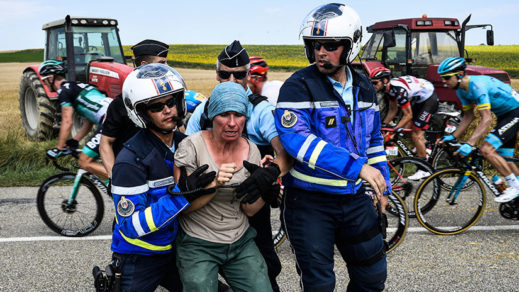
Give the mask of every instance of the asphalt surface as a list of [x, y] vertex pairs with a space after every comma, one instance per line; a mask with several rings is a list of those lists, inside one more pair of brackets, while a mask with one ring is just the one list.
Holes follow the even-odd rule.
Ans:
[[[489, 197], [486, 211], [475, 228], [457, 236], [438, 236], [420, 228], [415, 218], [411, 222], [409, 232], [401, 245], [388, 256], [388, 278], [386, 284], [386, 291], [519, 291], [519, 222], [503, 219], [497, 211], [497, 206]], [[35, 199], [37, 188], [0, 188], [0, 287], [0, 291], [93, 291], [92, 267], [96, 265], [105, 266], [110, 260], [110, 238], [112, 206], [109, 200], [105, 197], [105, 217], [100, 227], [91, 236], [75, 240], [59, 236], [46, 227], [38, 215]], [[294, 265], [294, 259], [287, 241], [277, 249], [284, 268], [278, 279], [282, 291], [299, 291], [298, 278]], [[336, 256], [335, 266], [337, 291], [345, 291], [348, 281], [346, 266], [340, 256]], [[274, 219], [278, 212], [273, 212]]]

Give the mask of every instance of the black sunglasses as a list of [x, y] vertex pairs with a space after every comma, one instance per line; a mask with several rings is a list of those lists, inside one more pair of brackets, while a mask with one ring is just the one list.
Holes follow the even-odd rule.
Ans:
[[317, 41], [313, 41], [313, 46], [315, 50], [320, 50], [322, 46], [323, 48], [324, 46], [325, 50], [331, 52], [331, 51], [335, 51], [337, 50], [339, 46], [343, 45], [342, 43], [336, 42], [325, 43], [321, 43]]
[[374, 85], [377, 85], [380, 81], [372, 81], [373, 86]]
[[243, 71], [233, 71], [217, 70], [218, 76], [222, 79], [229, 79], [232, 73], [235, 79], [239, 80], [243, 79], [247, 76], [248, 72], [247, 70]]
[[148, 110], [152, 112], [153, 113], [157, 113], [163, 111], [164, 107], [164, 106], [168, 106], [168, 108], [171, 108], [176, 105], [176, 99], [177, 98], [173, 97], [163, 102], [159, 102], [147, 105], [146, 108]]

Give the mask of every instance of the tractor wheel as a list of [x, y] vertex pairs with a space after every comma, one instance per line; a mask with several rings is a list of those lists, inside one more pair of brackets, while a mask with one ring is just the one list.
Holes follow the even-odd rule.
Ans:
[[19, 106], [21, 114], [22, 123], [28, 137], [32, 140], [43, 140], [55, 137], [55, 132], [53, 126], [55, 121], [56, 109], [55, 103], [48, 98], [41, 82], [34, 71], [26, 71], [23, 75], [20, 83], [19, 100]]

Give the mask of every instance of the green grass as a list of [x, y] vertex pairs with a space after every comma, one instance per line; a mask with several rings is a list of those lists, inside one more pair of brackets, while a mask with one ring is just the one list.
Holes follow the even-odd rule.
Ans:
[[9, 62], [42, 62], [43, 60], [43, 49], [29, 49], [27, 50], [16, 51], [10, 52], [0, 52], [0, 63]]
[[[307, 65], [304, 49], [302, 45], [244, 45], [247, 49], [249, 56], [253, 56], [258, 55], [263, 57], [268, 61], [270, 69], [278, 71], [294, 71]], [[480, 65], [507, 71], [512, 78], [519, 78], [519, 45], [503, 45], [489, 46], [482, 45], [478, 46], [467, 46], [468, 56], [477, 59], [476, 65]], [[226, 45], [205, 45], [183, 44], [173, 44], [170, 49], [168, 59], [173, 66], [188, 68], [215, 69], [216, 57]], [[12, 52], [0, 52], [0, 62], [41, 62], [43, 59], [43, 49], [32, 49]], [[132, 55], [130, 46], [123, 46], [125, 55]]]
[[51, 175], [60, 172], [51, 164], [47, 164], [45, 157], [45, 150], [55, 147], [55, 140], [42, 142], [32, 142], [23, 144], [19, 142], [24, 140], [23, 134], [11, 131], [4, 137], [0, 137], [0, 187], [13, 186], [36, 186], [40, 185], [42, 181]]

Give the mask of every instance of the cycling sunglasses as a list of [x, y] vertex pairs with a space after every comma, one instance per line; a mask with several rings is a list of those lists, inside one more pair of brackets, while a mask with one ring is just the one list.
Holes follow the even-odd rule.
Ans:
[[325, 50], [330, 52], [335, 51], [337, 50], [339, 46], [344, 45], [343, 43], [337, 42], [321, 43], [318, 41], [314, 41], [313, 44], [313, 48], [316, 50], [320, 50], [322, 46], [323, 48], [324, 46]]
[[164, 106], [168, 106], [168, 108], [171, 108], [176, 105], [176, 97], [171, 97], [171, 98], [167, 100], [164, 102], [159, 102], [151, 104], [146, 106], [146, 109], [153, 113], [157, 113], [163, 111], [164, 107]]
[[233, 75], [235, 79], [239, 80], [243, 79], [247, 76], [248, 72], [247, 70], [241, 71], [233, 71], [217, 70], [218, 76], [222, 79], [230, 79], [231, 74]]
[[448, 80], [452, 77], [456, 75], [457, 75], [457, 71], [456, 73], [453, 73], [441, 75], [440, 76], [442, 79], [447, 81]]

